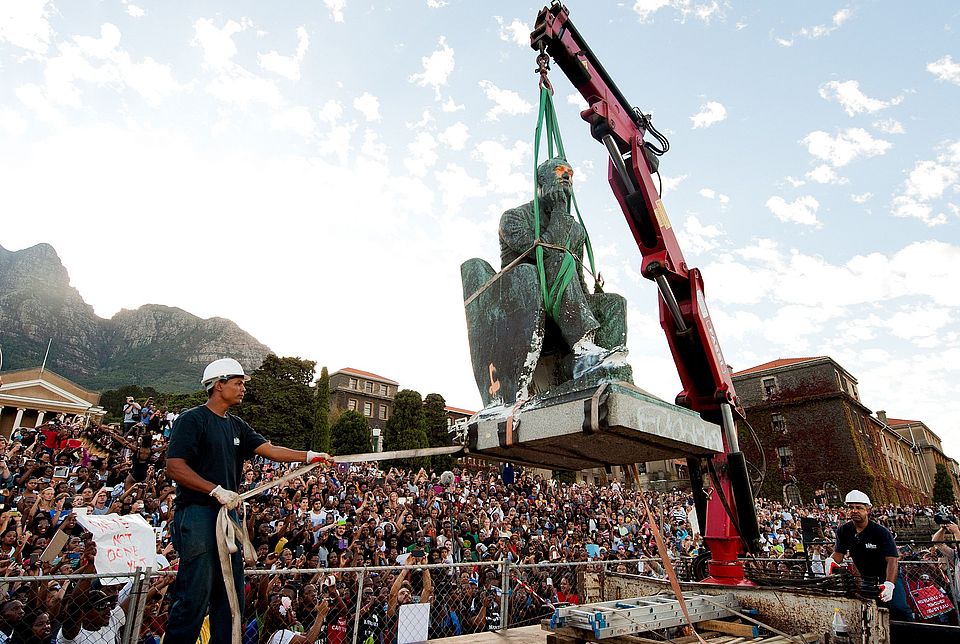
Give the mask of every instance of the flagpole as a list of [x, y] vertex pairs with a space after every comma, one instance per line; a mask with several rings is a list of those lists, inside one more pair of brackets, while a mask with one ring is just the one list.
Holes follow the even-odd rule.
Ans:
[[49, 353], [52, 343], [52, 338], [48, 341], [48, 345], [40, 370], [40, 376], [42, 377], [45, 367], [45, 366]]

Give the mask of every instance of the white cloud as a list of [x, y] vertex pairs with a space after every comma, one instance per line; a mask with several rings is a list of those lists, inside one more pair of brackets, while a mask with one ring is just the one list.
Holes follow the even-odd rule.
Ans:
[[337, 100], [330, 99], [322, 106], [318, 112], [318, 116], [320, 120], [334, 125], [343, 115], [343, 107]]
[[662, 191], [664, 195], [669, 192], [675, 191], [683, 181], [687, 179], [687, 175], [686, 174], [674, 176], [665, 176], [661, 174], [662, 182]]
[[901, 192], [893, 199], [893, 211], [895, 216], [917, 218], [929, 226], [944, 224], [948, 219], [943, 212], [934, 213], [935, 202], [944, 196], [949, 188], [958, 186], [960, 179], [960, 142], [954, 142], [945, 146], [940, 154], [933, 160], [925, 160], [917, 162], [904, 183]]
[[917, 339], [926, 338], [935, 334], [952, 321], [953, 317], [949, 308], [926, 305], [921, 306], [910, 306], [902, 308], [887, 319], [885, 325], [895, 337], [906, 339]]
[[847, 183], [848, 179], [844, 177], [840, 177], [830, 165], [822, 164], [806, 174], [806, 177], [812, 181], [822, 184], [832, 184], [837, 185]]
[[18, 112], [9, 108], [0, 106], [0, 132], [4, 132], [8, 135], [13, 136], [17, 136], [23, 133], [26, 129], [26, 122]]
[[13, 0], [3, 3], [0, 13], [0, 43], [5, 42], [35, 54], [46, 54], [53, 34], [48, 18], [54, 11], [53, 3], [49, 0]]
[[426, 0], [427, 6], [434, 9], [446, 7], [448, 4], [447, 0]]
[[859, 194], [852, 194], [851, 199], [854, 203], [861, 204], [865, 203], [870, 200], [874, 195], [870, 192], [866, 192]]
[[128, 4], [127, 7], [127, 13], [132, 17], [139, 18], [147, 15], [144, 9], [136, 5]]
[[672, 0], [637, 0], [633, 6], [633, 11], [639, 15], [641, 22], [645, 22], [650, 21], [655, 13], [664, 8], [670, 6]]
[[891, 106], [897, 105], [902, 102], [903, 96], [898, 96], [886, 101], [868, 97], [860, 90], [858, 81], [850, 80], [842, 82], [830, 81], [820, 86], [819, 91], [820, 96], [826, 100], [838, 102], [849, 116], [853, 116], [859, 113], [873, 113]]
[[383, 164], [387, 163], [389, 159], [387, 145], [380, 140], [379, 134], [367, 128], [364, 133], [364, 141], [361, 147], [361, 153]]
[[365, 93], [353, 100], [353, 107], [363, 114], [367, 122], [375, 122], [381, 120], [379, 99], [368, 92], [363, 92]]
[[499, 36], [501, 40], [513, 43], [520, 47], [529, 48], [530, 40], [531, 27], [519, 19], [513, 19], [508, 25], [501, 16], [493, 16], [499, 27]]
[[726, 194], [719, 193], [710, 188], [704, 188], [698, 191], [699, 195], [712, 200], [717, 200], [720, 204], [724, 206], [728, 204], [730, 200]]
[[714, 101], [710, 101], [700, 106], [700, 111], [690, 118], [693, 123], [693, 129], [709, 127], [726, 119], [727, 115], [726, 109], [721, 103]]
[[181, 90], [169, 67], [148, 57], [136, 62], [120, 45], [122, 35], [118, 27], [110, 23], [103, 23], [98, 38], [78, 35], [57, 45], [57, 54], [46, 59], [44, 65], [44, 86], [22, 87], [17, 96], [35, 111], [41, 119], [56, 123], [62, 119], [56, 112], [59, 105], [78, 109], [82, 107], [85, 84], [95, 87], [130, 88], [152, 106], [156, 106], [166, 97]]
[[34, 114], [39, 120], [53, 125], [61, 126], [66, 122], [63, 116], [48, 98], [43, 88], [35, 84], [29, 83], [20, 86], [15, 90], [15, 94], [18, 100]]
[[405, 166], [410, 174], [417, 177], [421, 177], [425, 176], [430, 167], [434, 166], [438, 159], [437, 148], [437, 141], [431, 134], [424, 132], [420, 132], [408, 146], [408, 153], [404, 161]]
[[434, 88], [437, 99], [439, 99], [441, 87], [445, 86], [455, 67], [455, 59], [454, 50], [447, 45], [445, 37], [440, 37], [438, 47], [431, 55], [420, 58], [424, 71], [409, 76], [409, 81], [423, 87], [429, 86]]
[[305, 56], [309, 46], [309, 37], [306, 28], [302, 26], [297, 28], [298, 45], [296, 52], [293, 56], [284, 56], [273, 50], [265, 54], [258, 54], [258, 62], [261, 68], [270, 71], [290, 80], [299, 80], [301, 76], [300, 71], [300, 66]]
[[[206, 87], [206, 91], [222, 102], [244, 109], [253, 104], [263, 104], [277, 110], [283, 105], [284, 100], [279, 90], [273, 81], [258, 76], [232, 61], [238, 50], [232, 37], [252, 27], [252, 22], [245, 17], [239, 22], [229, 19], [221, 29], [217, 27], [212, 19], [201, 18], [194, 23], [195, 38], [193, 44], [199, 46], [203, 51], [205, 66], [216, 75]], [[277, 62], [274, 57], [270, 57], [270, 65]]]
[[792, 47], [794, 43], [794, 40], [780, 37], [776, 37], [775, 42], [780, 46], [786, 48]]
[[795, 188], [800, 187], [806, 184], [805, 180], [796, 178], [788, 175], [785, 179], [791, 186]]
[[461, 104], [457, 104], [455, 100], [451, 97], [450, 96], [441, 106], [442, 111], [449, 113], [465, 110], [465, 105]]
[[272, 115], [271, 120], [271, 128], [277, 130], [287, 130], [292, 131], [304, 137], [312, 135], [316, 130], [316, 124], [308, 109], [301, 106], [296, 106], [280, 111]]
[[523, 141], [516, 141], [509, 147], [498, 141], [486, 140], [476, 144], [473, 155], [484, 165], [488, 189], [493, 193], [528, 199], [532, 197], [532, 188], [529, 178], [529, 170], [525, 163], [531, 152], [529, 142]]
[[441, 191], [441, 199], [446, 212], [453, 213], [460, 211], [467, 200], [482, 197], [487, 193], [482, 181], [473, 177], [461, 166], [457, 164], [448, 164], [445, 169], [436, 171], [434, 176]]
[[699, 254], [707, 252], [716, 248], [719, 244], [719, 239], [724, 236], [720, 228], [715, 225], [703, 225], [695, 215], [688, 215], [684, 222], [682, 232], [683, 242], [682, 246], [691, 253]]
[[481, 80], [479, 85], [488, 99], [494, 102], [494, 106], [486, 113], [486, 119], [496, 121], [502, 114], [513, 115], [526, 114], [530, 112], [533, 106], [515, 91], [502, 89], [496, 86], [492, 82], [485, 80]]
[[195, 37], [193, 43], [200, 46], [203, 51], [205, 64], [215, 70], [224, 69], [233, 64], [232, 59], [238, 52], [232, 36], [252, 26], [249, 20], [244, 19], [239, 22], [228, 20], [222, 29], [216, 27], [212, 19], [200, 18], [194, 24]]
[[905, 129], [901, 123], [895, 119], [882, 119], [872, 123], [873, 127], [885, 134], [901, 134], [905, 133]]
[[770, 197], [766, 203], [767, 208], [782, 222], [819, 227], [821, 224], [817, 218], [816, 214], [820, 204], [813, 196], [807, 195], [798, 198], [789, 203], [779, 196]]
[[797, 35], [812, 39], [817, 39], [825, 37], [829, 35], [838, 29], [851, 18], [853, 12], [849, 9], [845, 8], [836, 12], [832, 17], [830, 25], [819, 25], [809, 28], [802, 28]]
[[344, 23], [344, 10], [348, 0], [324, 0], [325, 5], [329, 11], [330, 15], [334, 22], [340, 23]]
[[589, 107], [588, 103], [578, 91], [575, 91], [567, 96], [567, 103], [576, 106], [581, 112]]
[[691, 0], [636, 0], [633, 6], [633, 11], [638, 15], [641, 22], [651, 22], [655, 13], [665, 8], [671, 8], [679, 14], [677, 20], [683, 24], [690, 16], [709, 24], [714, 17], [724, 18], [721, 4], [716, 0], [705, 0], [698, 2]]
[[823, 131], [815, 131], [806, 136], [801, 142], [806, 145], [810, 154], [826, 161], [835, 167], [842, 167], [859, 157], [870, 157], [884, 154], [892, 147], [892, 143], [884, 140], [873, 138], [868, 132], [861, 128], [847, 128], [834, 137]]
[[955, 63], [950, 55], [947, 55], [935, 61], [928, 64], [926, 68], [928, 72], [932, 73], [938, 80], [960, 85], [960, 63]]
[[439, 140], [453, 150], [462, 150], [470, 136], [468, 126], [461, 122], [457, 122], [444, 130], [438, 137]]

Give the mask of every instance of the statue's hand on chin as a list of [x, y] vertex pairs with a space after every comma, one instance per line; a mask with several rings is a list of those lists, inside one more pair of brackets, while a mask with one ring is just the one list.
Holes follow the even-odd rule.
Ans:
[[552, 191], [545, 193], [541, 198], [540, 204], [543, 211], [551, 214], [555, 212], [566, 214], [567, 209], [568, 197], [563, 190], [558, 188]]

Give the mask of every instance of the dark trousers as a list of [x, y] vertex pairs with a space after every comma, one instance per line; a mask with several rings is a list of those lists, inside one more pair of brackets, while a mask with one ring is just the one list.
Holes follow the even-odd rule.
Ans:
[[[204, 617], [209, 609], [211, 638], [209, 644], [230, 644], [232, 619], [217, 548], [216, 521], [220, 507], [190, 505], [176, 508], [171, 533], [173, 544], [180, 557], [177, 576], [173, 591], [174, 597], [169, 614], [167, 631], [164, 640], [164, 644], [195, 644], [199, 635]], [[232, 554], [233, 578], [241, 611], [244, 604], [243, 566], [242, 553]]]

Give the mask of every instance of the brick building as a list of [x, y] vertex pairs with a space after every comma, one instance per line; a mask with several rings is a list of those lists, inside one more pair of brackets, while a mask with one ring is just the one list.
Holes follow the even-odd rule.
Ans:
[[914, 445], [921, 458], [924, 482], [925, 487], [931, 497], [935, 478], [937, 463], [945, 466], [950, 476], [956, 498], [960, 499], [960, 468], [957, 461], [947, 456], [943, 450], [940, 437], [921, 421], [900, 419], [887, 419], [885, 412], [877, 412], [878, 417], [884, 422], [899, 436], [905, 441]]
[[[757, 495], [791, 502], [810, 501], [817, 490], [824, 490], [828, 499], [836, 503], [851, 488], [862, 489], [876, 504], [928, 502], [930, 495], [923, 481], [923, 466], [911, 442], [872, 415], [872, 411], [861, 402], [856, 378], [831, 358], [822, 356], [774, 360], [733, 374], [734, 383], [750, 424], [758, 436], [766, 461], [765, 481]], [[741, 428], [740, 444], [750, 462], [759, 465], [763, 460], [745, 428]]]
[[392, 415], [394, 399], [398, 389], [398, 382], [373, 373], [352, 368], [343, 368], [329, 375], [331, 410], [344, 410], [358, 411], [364, 415], [373, 431], [375, 438], [382, 431], [387, 420]]

